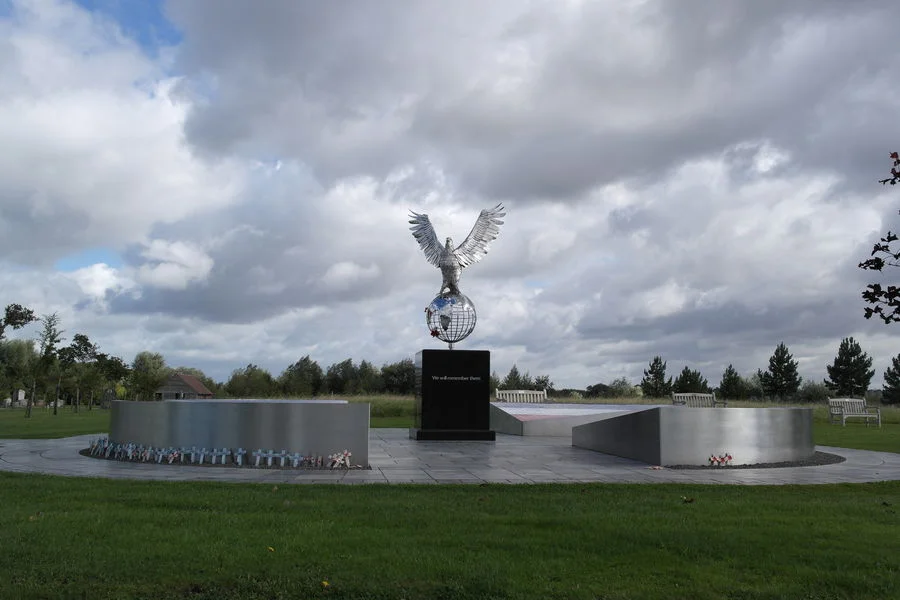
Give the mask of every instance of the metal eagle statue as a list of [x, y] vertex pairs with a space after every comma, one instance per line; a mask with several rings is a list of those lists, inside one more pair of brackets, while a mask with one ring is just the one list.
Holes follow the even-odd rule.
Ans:
[[428, 261], [442, 271], [443, 280], [438, 295], [445, 293], [460, 294], [458, 286], [462, 269], [480, 261], [488, 251], [490, 242], [496, 239], [499, 233], [499, 226], [504, 223], [500, 218], [506, 215], [501, 203], [492, 208], [481, 211], [475, 224], [466, 239], [459, 246], [454, 247], [451, 237], [447, 237], [444, 245], [440, 244], [427, 214], [421, 214], [410, 211], [410, 221], [412, 234], [418, 242]]

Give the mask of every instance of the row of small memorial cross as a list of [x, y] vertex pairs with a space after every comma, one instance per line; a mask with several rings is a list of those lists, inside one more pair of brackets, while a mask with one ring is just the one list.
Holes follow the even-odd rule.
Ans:
[[[211, 464], [220, 464], [224, 465], [228, 462], [237, 466], [244, 466], [248, 451], [242, 448], [219, 448], [156, 447], [140, 445], [133, 443], [115, 443], [106, 438], [100, 438], [91, 441], [88, 451], [91, 456], [117, 460], [139, 462], [154, 462], [158, 464], [182, 464], [186, 461], [193, 464], [203, 464], [208, 457]], [[271, 467], [276, 465], [280, 467], [333, 469], [337, 468], [350, 469], [352, 453], [346, 450], [332, 454], [326, 457], [319, 455], [304, 455], [298, 452], [294, 452], [257, 449], [249, 453], [255, 467]]]

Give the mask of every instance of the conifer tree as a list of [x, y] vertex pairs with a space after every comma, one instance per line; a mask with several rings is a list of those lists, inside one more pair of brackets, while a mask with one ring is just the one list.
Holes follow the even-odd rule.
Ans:
[[675, 380], [672, 389], [675, 393], [710, 393], [708, 382], [699, 371], [693, 370], [686, 366]]
[[519, 390], [524, 389], [524, 380], [518, 369], [516, 364], [514, 364], [507, 375], [502, 382], [502, 389], [507, 390]]
[[656, 356], [650, 363], [648, 368], [643, 371], [644, 376], [640, 384], [644, 396], [650, 398], [657, 398], [664, 397], [670, 394], [672, 390], [672, 379], [670, 376], [667, 382], [665, 377], [666, 369], [666, 362], [662, 360], [660, 356]]
[[892, 359], [892, 365], [886, 369], [884, 373], [884, 381], [882, 399], [882, 403], [887, 404], [896, 404], [900, 403], [900, 353]]
[[839, 396], [864, 397], [875, 371], [871, 368], [873, 360], [861, 348], [859, 344], [852, 337], [842, 339], [837, 355], [832, 365], [827, 366], [828, 379], [825, 380], [825, 385]]
[[776, 348], [769, 360], [769, 366], [767, 371], [758, 370], [758, 376], [764, 392], [767, 396], [785, 399], [792, 397], [798, 392], [802, 380], [797, 371], [798, 363], [793, 358], [785, 344], [781, 342]]
[[743, 380], [734, 368], [732, 364], [729, 364], [723, 373], [719, 388], [719, 396], [723, 399], [742, 399], [745, 395], [745, 386]]

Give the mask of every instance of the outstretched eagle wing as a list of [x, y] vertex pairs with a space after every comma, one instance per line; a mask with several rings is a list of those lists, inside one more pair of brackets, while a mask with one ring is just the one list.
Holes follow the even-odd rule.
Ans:
[[440, 260], [446, 251], [443, 245], [440, 244], [427, 214], [420, 214], [410, 211], [410, 230], [424, 252], [427, 260], [436, 267], [440, 267]]
[[490, 242], [496, 239], [499, 233], [499, 226], [504, 223], [500, 218], [506, 215], [501, 203], [493, 208], [482, 210], [475, 224], [466, 239], [455, 249], [454, 253], [462, 267], [467, 267], [481, 260], [488, 250]]

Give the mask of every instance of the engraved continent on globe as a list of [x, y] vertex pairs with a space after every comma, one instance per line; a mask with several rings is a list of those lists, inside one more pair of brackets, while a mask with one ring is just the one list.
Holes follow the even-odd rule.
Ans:
[[425, 310], [426, 316], [426, 322], [432, 336], [452, 345], [468, 337], [475, 328], [477, 317], [474, 305], [470, 299], [462, 293], [444, 292], [433, 299]]

